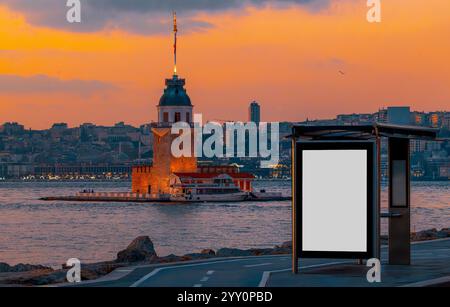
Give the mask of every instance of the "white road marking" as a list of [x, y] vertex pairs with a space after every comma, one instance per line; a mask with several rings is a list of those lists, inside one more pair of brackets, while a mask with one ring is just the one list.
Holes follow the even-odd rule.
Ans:
[[214, 270], [210, 270], [205, 274], [210, 275], [212, 275], [215, 271]]
[[206, 276], [204, 277], [199, 281], [201, 282], [205, 282], [209, 280], [209, 277]]
[[244, 267], [249, 268], [264, 266], [270, 265], [273, 263], [261, 263], [261, 264], [245, 265], [244, 266]]
[[196, 284], [192, 287], [197, 288], [203, 287], [202, 286], [202, 284]]
[[[262, 278], [258, 286], [259, 287], [265, 287], [267, 283], [271, 273], [275, 273], [288, 271], [292, 270], [292, 268], [288, 268], [286, 269], [277, 270], [271, 271], [267, 271], [263, 272]], [[300, 269], [315, 268], [333, 265], [340, 264], [351, 263], [353, 262], [346, 261], [344, 262], [334, 262], [307, 266], [299, 267]]]
[[211, 265], [225, 263], [237, 262], [242, 261], [256, 260], [267, 259], [267, 258], [272, 259], [275, 257], [280, 257], [278, 256], [266, 256], [262, 257], [254, 256], [256, 257], [252, 257], [235, 259], [219, 261], [208, 262], [191, 264], [183, 265], [176, 265], [164, 267], [159, 268], [155, 269], [151, 272], [132, 284], [131, 285], [130, 287], [137, 287], [147, 280], [148, 279], [162, 271], [180, 268]]

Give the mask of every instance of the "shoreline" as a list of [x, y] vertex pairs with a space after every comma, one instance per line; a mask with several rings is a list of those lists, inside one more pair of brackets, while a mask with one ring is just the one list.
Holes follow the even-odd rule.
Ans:
[[[205, 249], [196, 253], [191, 253], [180, 256], [172, 254], [160, 257], [157, 253], [151, 240], [148, 236], [142, 236], [135, 239], [129, 244], [127, 248], [117, 253], [117, 258], [114, 260], [83, 264], [81, 266], [81, 275], [83, 281], [88, 281], [95, 280], [104, 276], [119, 268], [124, 268], [141, 265], [146, 265], [176, 263], [222, 258], [276, 255], [290, 255], [292, 250], [292, 242], [288, 241], [270, 248], [253, 248], [249, 249], [227, 248], [222, 248], [215, 251], [212, 249]], [[15, 286], [39, 286], [60, 284], [66, 282], [66, 274], [69, 268], [64, 265], [59, 269], [55, 269], [40, 265], [18, 264], [13, 266], [0, 262], [0, 287]], [[431, 241], [450, 238], [450, 228], [444, 228], [440, 230], [434, 229], [430, 229], [411, 233], [411, 242], [418, 242]], [[382, 245], [387, 245], [387, 236], [381, 236]]]
[[[74, 179], [73, 180], [67, 179], [56, 180], [44, 179], [37, 179], [29, 180], [31, 179], [26, 180], [22, 179], [6, 179], [0, 180], [0, 184], [3, 183], [19, 183], [17, 182], [26, 183], [132, 183], [131, 179], [127, 179]], [[443, 182], [447, 183], [450, 181], [448, 178], [447, 180], [443, 178], [439, 179], [434, 179], [430, 178], [428, 179], [424, 178], [418, 179], [413, 179], [412, 177], [411, 182], [419, 183], [421, 182], [428, 183], [432, 182], [433, 183]], [[256, 182], [270, 181], [279, 182], [290, 182], [292, 179], [274, 178], [258, 178], [253, 180]], [[382, 185], [386, 185], [387, 183], [386, 179], [383, 179], [381, 182]]]

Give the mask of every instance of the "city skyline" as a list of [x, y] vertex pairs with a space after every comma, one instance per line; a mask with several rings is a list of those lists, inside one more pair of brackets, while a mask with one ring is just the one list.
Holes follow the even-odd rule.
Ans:
[[[367, 8], [365, 3], [349, 0], [318, 5], [319, 1], [311, 0], [302, 5], [289, 0], [282, 6], [269, 4], [232, 6], [220, 5], [209, 8], [185, 6], [179, 10], [180, 33], [178, 70], [180, 77], [186, 78], [186, 87], [196, 109], [208, 119], [229, 118], [245, 121], [247, 104], [254, 100], [260, 102], [263, 109], [272, 111], [261, 114], [265, 121], [302, 121], [313, 118], [329, 118], [337, 114], [376, 112], [379, 106], [410, 106], [416, 110], [443, 110], [450, 100], [450, 69], [447, 56], [450, 51], [450, 43], [440, 38], [449, 36], [450, 22], [446, 16], [450, 4], [435, 0], [424, 3], [416, 0], [405, 3], [397, 0], [383, 3], [383, 21], [379, 24], [370, 24], [365, 19]], [[19, 122], [34, 129], [45, 129], [55, 122], [67, 122], [71, 127], [90, 122], [106, 126], [121, 121], [137, 125], [158, 119], [154, 108], [162, 92], [163, 80], [171, 75], [172, 64], [171, 9], [155, 9], [149, 6], [141, 14], [122, 8], [108, 8], [104, 14], [111, 14], [115, 19], [106, 15], [96, 23], [88, 17], [100, 18], [91, 13], [79, 27], [60, 22], [58, 16], [66, 7], [48, 10], [49, 0], [41, 7], [31, 8], [22, 1], [6, 1], [0, 8], [0, 24], [4, 30], [0, 31], [0, 122]], [[130, 16], [141, 17], [134, 23], [130, 22]], [[96, 13], [100, 8], [88, 8]]]
[[[285, 123], [296, 124], [320, 122], [328, 122], [342, 121], [343, 124], [351, 124], [352, 117], [357, 120], [359, 124], [367, 122], [372, 122], [376, 120], [378, 116], [389, 109], [409, 109], [410, 115], [410, 121], [408, 125], [416, 125], [426, 127], [442, 129], [449, 129], [450, 118], [450, 110], [414, 110], [408, 105], [395, 105], [391, 106], [381, 106], [376, 110], [360, 113], [356, 112], [342, 113], [333, 114], [327, 118], [307, 118], [303, 120], [291, 121], [279, 121], [279, 123]], [[39, 131], [48, 130], [52, 128], [60, 128], [63, 126], [67, 129], [77, 128], [85, 126], [110, 127], [130, 126], [136, 128], [147, 126], [158, 122], [158, 118], [153, 118], [145, 122], [141, 122], [133, 123], [118, 119], [118, 121], [109, 123], [81, 122], [73, 125], [68, 122], [55, 120], [54, 122], [50, 122], [48, 126], [36, 129], [30, 126], [27, 126], [22, 122], [7, 120], [0, 123], [0, 128], [5, 125], [15, 125], [22, 126], [24, 130], [28, 130]], [[247, 116], [241, 120], [234, 120], [230, 118], [226, 120], [238, 122], [250, 122], [250, 108], [255, 101], [252, 101], [242, 107], [248, 112]], [[267, 122], [264, 117], [264, 106], [257, 102], [260, 108], [260, 122]], [[207, 119], [202, 123], [204, 124], [210, 121], [222, 123], [226, 121], [222, 119]], [[192, 115], [201, 114], [201, 112], [194, 112]], [[416, 122], [420, 118], [422, 122]], [[432, 115], [436, 116], [433, 120]], [[425, 116], [423, 119], [420, 115]], [[384, 122], [382, 119], [380, 122]]]

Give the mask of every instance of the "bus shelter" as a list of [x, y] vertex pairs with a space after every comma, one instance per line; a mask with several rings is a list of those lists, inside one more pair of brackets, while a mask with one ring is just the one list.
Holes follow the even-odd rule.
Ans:
[[[437, 129], [376, 123], [372, 125], [336, 126], [325, 125], [321, 126], [297, 125], [292, 128], [292, 204], [293, 272], [298, 273], [298, 258], [337, 258], [360, 259], [380, 258], [380, 221], [382, 217], [389, 218], [388, 242], [389, 264], [410, 265], [411, 261], [410, 230], [411, 213], [410, 206], [410, 139], [437, 141]], [[381, 143], [384, 138], [388, 147], [388, 196], [389, 212], [382, 215], [380, 207], [381, 177]]]

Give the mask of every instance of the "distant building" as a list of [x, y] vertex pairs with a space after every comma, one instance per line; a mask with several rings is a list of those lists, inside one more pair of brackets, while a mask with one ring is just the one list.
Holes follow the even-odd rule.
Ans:
[[429, 125], [434, 128], [438, 128], [441, 126], [442, 120], [442, 115], [444, 115], [440, 112], [432, 112], [434, 113], [430, 113], [429, 118]]
[[66, 123], [55, 123], [51, 128], [51, 130], [64, 130], [68, 129], [68, 124]]
[[380, 109], [374, 116], [374, 120], [379, 123], [386, 123], [388, 122], [388, 118], [387, 109]]
[[80, 176], [121, 175], [131, 175], [131, 166], [121, 164], [117, 165], [106, 163], [93, 165], [87, 164], [68, 165], [68, 164], [39, 165], [34, 167], [33, 174], [38, 177], [61, 176], [61, 177], [68, 176]]
[[450, 180], [450, 163], [448, 162], [445, 164], [440, 166], [439, 169], [439, 177], [443, 179], [447, 179]]
[[427, 121], [428, 117], [426, 113], [424, 112], [415, 112], [411, 113], [413, 114], [412, 118], [413, 124], [420, 126], [427, 126]]
[[2, 125], [0, 125], [0, 133], [3, 133], [9, 135], [20, 134], [24, 132], [24, 126], [17, 123], [18, 122], [15, 122], [11, 123], [5, 123]]
[[410, 107], [388, 107], [387, 110], [387, 122], [391, 124], [406, 125], [410, 125], [411, 123], [411, 116]]
[[450, 130], [450, 113], [445, 113], [443, 117], [442, 124], [442, 128], [449, 130]]
[[248, 117], [249, 122], [255, 122], [258, 126], [261, 121], [261, 108], [259, 104], [255, 101], [254, 101], [250, 104], [249, 109], [249, 119]]
[[412, 153], [421, 153], [425, 151], [426, 149], [426, 147], [427, 141], [421, 140], [414, 139], [410, 140], [410, 149]]
[[63, 137], [62, 136], [68, 128], [68, 125], [65, 123], [55, 123], [50, 129], [49, 131], [53, 139], [59, 138]]
[[373, 122], [374, 120], [374, 115], [372, 114], [341, 114], [336, 117], [336, 119], [338, 124], [343, 125], [351, 125], [368, 124]]

